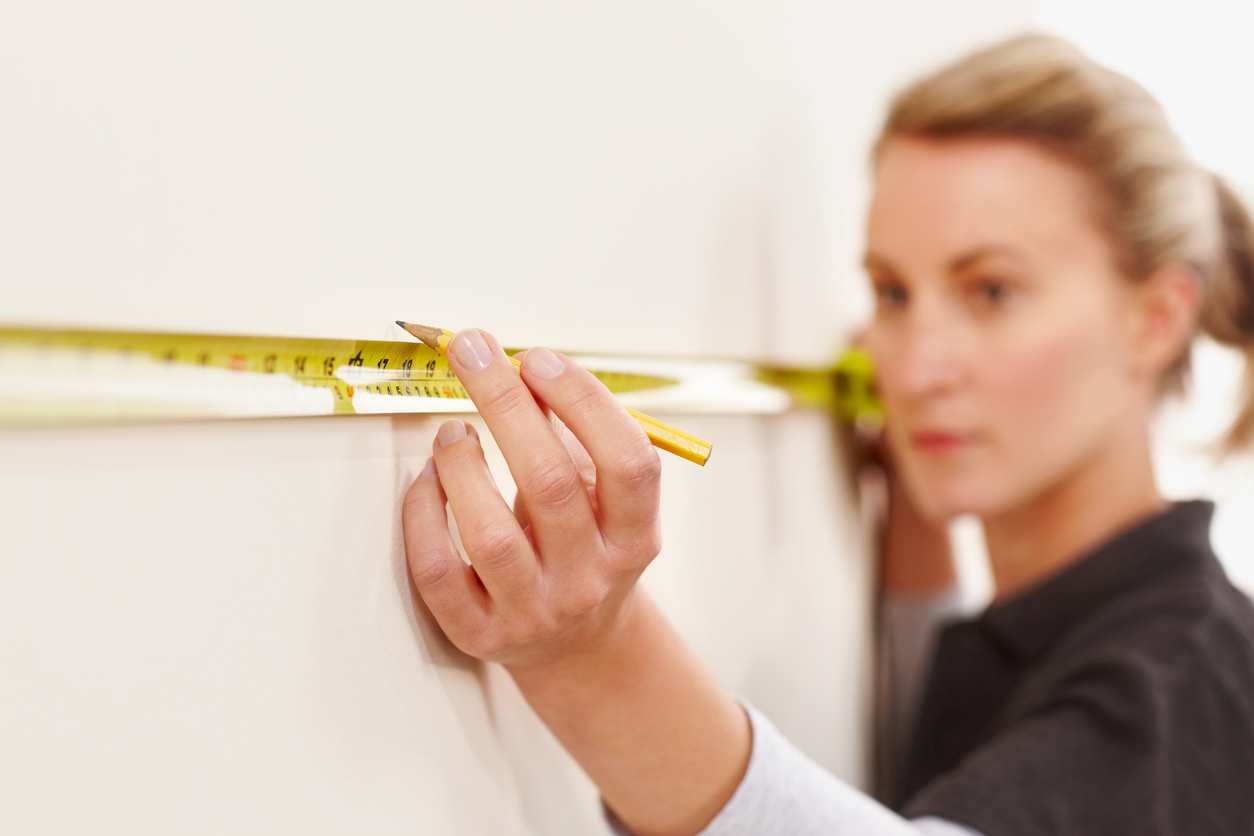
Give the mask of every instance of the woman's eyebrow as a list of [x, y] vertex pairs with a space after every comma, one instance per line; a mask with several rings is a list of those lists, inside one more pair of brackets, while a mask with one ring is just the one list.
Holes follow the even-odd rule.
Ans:
[[898, 272], [890, 261], [875, 254], [867, 252], [864, 256], [862, 262], [863, 268], [869, 272], [885, 272], [894, 273]]
[[974, 266], [984, 259], [995, 257], [1007, 258], [1021, 265], [1025, 264], [1026, 260], [1019, 248], [1010, 245], [998, 244], [990, 244], [977, 247], [949, 261], [949, 273], [957, 273]]

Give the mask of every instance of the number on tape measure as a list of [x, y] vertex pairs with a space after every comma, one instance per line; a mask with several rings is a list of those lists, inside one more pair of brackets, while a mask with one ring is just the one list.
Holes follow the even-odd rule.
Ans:
[[[442, 356], [420, 342], [359, 341], [27, 329], [0, 329], [0, 422], [231, 417], [444, 411], [469, 411], [472, 407], [446, 403], [470, 398]], [[595, 372], [613, 392], [627, 392], [673, 385], [676, 381], [658, 376]]]

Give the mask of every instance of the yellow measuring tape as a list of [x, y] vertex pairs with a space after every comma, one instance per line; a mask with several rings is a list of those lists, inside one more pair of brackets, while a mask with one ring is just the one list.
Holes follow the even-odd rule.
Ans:
[[[311, 415], [467, 412], [475, 410], [444, 356], [421, 342], [364, 341], [16, 328], [0, 328], [0, 424], [34, 424], [106, 421], [278, 417]], [[610, 357], [575, 357], [628, 406], [662, 411], [772, 413], [794, 406], [828, 408], [847, 420], [877, 420], [882, 413], [872, 387], [869, 358], [855, 350], [830, 369], [782, 369], [723, 362]], [[658, 446], [701, 464], [710, 455], [708, 442], [632, 410]]]

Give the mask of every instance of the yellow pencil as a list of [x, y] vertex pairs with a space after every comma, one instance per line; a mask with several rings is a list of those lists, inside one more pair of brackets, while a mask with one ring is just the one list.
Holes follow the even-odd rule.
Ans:
[[[654, 446], [702, 466], [708, 461], [712, 448], [710, 442], [627, 407], [627, 410], [645, 431]], [[447, 356], [447, 347], [455, 333], [446, 330], [399, 321], [397, 325], [443, 356]], [[511, 357], [514, 367], [519, 368], [521, 364], [516, 358]]]

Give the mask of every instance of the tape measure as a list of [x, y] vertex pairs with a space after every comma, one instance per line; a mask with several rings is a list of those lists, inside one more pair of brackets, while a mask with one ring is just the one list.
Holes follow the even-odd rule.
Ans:
[[[442, 356], [422, 343], [94, 331], [0, 328], [0, 424], [36, 424], [105, 421], [278, 417], [313, 415], [474, 412], [474, 405]], [[873, 389], [869, 356], [855, 349], [831, 369], [782, 369], [735, 362], [572, 355], [629, 407], [660, 412], [770, 414], [798, 406], [829, 409], [848, 421], [878, 420], [883, 415]]]

